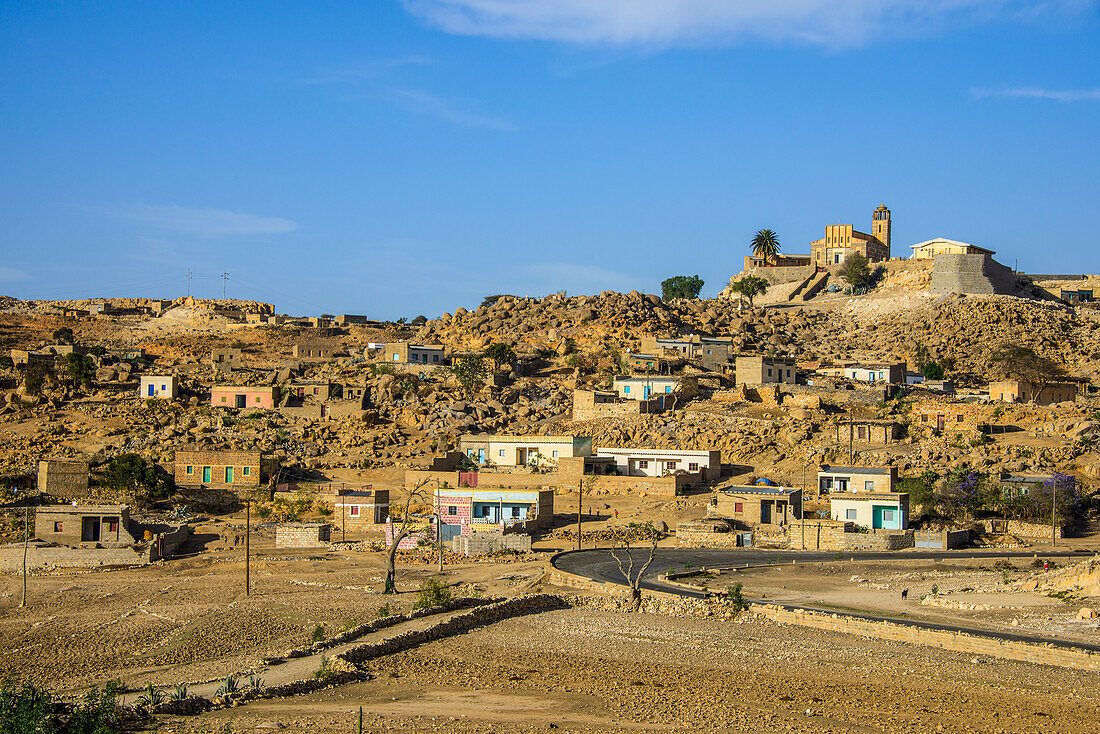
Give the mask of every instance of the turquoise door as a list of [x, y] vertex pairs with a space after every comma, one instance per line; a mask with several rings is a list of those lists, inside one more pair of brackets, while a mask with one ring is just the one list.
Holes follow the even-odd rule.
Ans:
[[211, 467], [207, 466], [203, 468], [203, 483], [211, 483]]
[[872, 527], [875, 529], [901, 529], [900, 518], [900, 512], [897, 506], [886, 506], [874, 505], [873, 510]]
[[478, 464], [484, 464], [486, 460], [486, 449], [478, 449]]

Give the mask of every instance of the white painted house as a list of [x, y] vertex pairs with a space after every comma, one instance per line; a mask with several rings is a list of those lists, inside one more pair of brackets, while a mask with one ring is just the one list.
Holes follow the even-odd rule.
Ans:
[[594, 454], [599, 458], [613, 458], [620, 474], [630, 476], [639, 476], [660, 477], [680, 471], [701, 472], [707, 480], [720, 477], [721, 465], [720, 451], [702, 450], [698, 451], [650, 448], [625, 448], [599, 447]]
[[178, 377], [174, 375], [142, 375], [140, 379], [139, 396], [145, 398], [175, 399], [178, 394]]
[[614, 379], [613, 388], [623, 399], [644, 400], [673, 393], [679, 385], [679, 378], [665, 375], [651, 375], [634, 377], [620, 376]]

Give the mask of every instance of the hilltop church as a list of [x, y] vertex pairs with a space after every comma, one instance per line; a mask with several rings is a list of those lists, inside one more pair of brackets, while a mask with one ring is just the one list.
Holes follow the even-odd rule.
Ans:
[[872, 263], [882, 262], [890, 259], [891, 247], [891, 212], [883, 204], [873, 211], [872, 224], [872, 233], [868, 234], [855, 230], [854, 225], [848, 224], [827, 225], [825, 237], [811, 243], [811, 264], [822, 266], [841, 264], [849, 255], [857, 252], [863, 255]]

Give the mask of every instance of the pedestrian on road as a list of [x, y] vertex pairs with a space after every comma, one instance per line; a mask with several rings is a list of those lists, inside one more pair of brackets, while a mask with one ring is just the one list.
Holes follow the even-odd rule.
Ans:
[[614, 511], [614, 518], [617, 519], [618, 515], [618, 511], [616, 508]]
[[1044, 561], [1044, 571], [1049, 571], [1049, 561]]

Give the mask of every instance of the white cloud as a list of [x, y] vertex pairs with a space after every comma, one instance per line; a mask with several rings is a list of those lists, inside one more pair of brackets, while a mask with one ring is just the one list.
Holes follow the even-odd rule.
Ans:
[[1024, 99], [1049, 100], [1061, 102], [1094, 101], [1100, 101], [1100, 87], [1088, 89], [1049, 89], [1034, 87], [1018, 87], [1002, 89], [973, 89], [972, 93], [976, 98], [997, 97]]
[[265, 217], [242, 212], [209, 208], [190, 208], [173, 205], [132, 204], [112, 207], [89, 207], [90, 211], [109, 218], [130, 222], [153, 229], [176, 234], [207, 238], [284, 233], [298, 229], [298, 224], [291, 220], [273, 217]]
[[727, 43], [751, 37], [838, 47], [860, 45], [879, 39], [932, 32], [943, 27], [976, 23], [999, 18], [1028, 18], [1095, 6], [1097, 0], [402, 0], [409, 11], [441, 29], [454, 34], [536, 39], [585, 44], [661, 46], [701, 43]]
[[26, 272], [18, 268], [4, 267], [0, 267], [0, 282], [5, 283], [23, 282], [32, 280], [32, 277]]
[[423, 91], [408, 89], [393, 90], [395, 97], [400, 105], [413, 112], [428, 115], [447, 122], [469, 127], [476, 127], [505, 132], [516, 131], [516, 126], [507, 120], [498, 117], [468, 112], [458, 108], [448, 101]]

